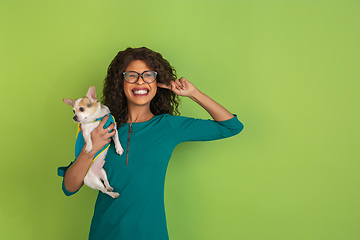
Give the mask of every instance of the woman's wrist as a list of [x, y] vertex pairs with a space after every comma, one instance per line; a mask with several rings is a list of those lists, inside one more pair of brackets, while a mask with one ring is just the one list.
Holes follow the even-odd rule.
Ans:
[[196, 102], [198, 102], [200, 97], [201, 97], [201, 94], [203, 94], [201, 91], [196, 88], [189, 96], [189, 98], [190, 98]]
[[79, 155], [80, 157], [80, 154], [83, 159], [87, 159], [87, 160], [91, 159], [91, 160], [95, 157], [96, 151], [93, 150], [89, 153], [88, 154], [85, 150], [86, 145], [85, 145]]
[[197, 89], [196, 89], [190, 97], [191, 99], [197, 103], [207, 111], [212, 117], [215, 121], [222, 121], [227, 120], [233, 117], [233, 115], [225, 108], [208, 96], [202, 92]]

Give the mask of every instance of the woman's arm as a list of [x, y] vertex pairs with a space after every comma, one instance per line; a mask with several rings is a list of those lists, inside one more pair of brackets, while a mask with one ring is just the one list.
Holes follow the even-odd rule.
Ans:
[[180, 96], [184, 96], [189, 97], [196, 102], [206, 110], [212, 117], [216, 121], [224, 121], [230, 119], [235, 116], [232, 114], [225, 108], [205, 94], [199, 90], [191, 83], [183, 77], [182, 78], [172, 81], [170, 85], [166, 85], [161, 83], [157, 83], [158, 87], [169, 89], [175, 93]]
[[[74, 192], [78, 190], [82, 187], [84, 178], [94, 158], [96, 153], [102, 149], [105, 145], [111, 141], [110, 137], [111, 137], [115, 134], [115, 130], [109, 133], [108, 129], [104, 129], [103, 127], [107, 120], [109, 116], [107, 114], [102, 120], [96, 129], [91, 133], [91, 137], [93, 145], [93, 149], [92, 152], [88, 153], [85, 152], [85, 145], [84, 147], [74, 163], [66, 170], [64, 177], [64, 183], [66, 190], [70, 192]], [[109, 129], [113, 129], [115, 124], [113, 122], [109, 127]]]

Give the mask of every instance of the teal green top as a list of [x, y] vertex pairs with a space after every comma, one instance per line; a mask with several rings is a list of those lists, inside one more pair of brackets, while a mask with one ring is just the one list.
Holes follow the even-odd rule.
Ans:
[[[235, 117], [226, 121], [205, 120], [164, 114], [156, 116], [147, 122], [132, 123], [130, 132], [130, 123], [123, 124], [119, 129], [119, 135], [120, 141], [125, 151], [122, 156], [117, 155], [113, 144], [111, 144], [107, 154], [105, 168], [110, 183], [116, 192], [120, 192], [120, 198], [114, 199], [99, 191], [96, 202], [89, 235], [89, 240], [131, 240], [169, 240], [168, 236], [164, 203], [164, 186], [167, 167], [174, 148], [181, 142], [192, 141], [208, 141], [230, 137], [239, 133], [243, 128], [242, 123]], [[63, 184], [63, 189], [66, 195], [74, 194], [65, 189]], [[128, 165], [125, 164], [128, 154]]]

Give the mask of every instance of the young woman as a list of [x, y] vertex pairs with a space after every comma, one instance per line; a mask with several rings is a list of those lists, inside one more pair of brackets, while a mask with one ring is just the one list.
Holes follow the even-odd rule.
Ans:
[[[114, 199], [100, 192], [97, 198], [89, 235], [89, 239], [96, 239], [167, 240], [168, 236], [164, 206], [164, 185], [167, 166], [174, 148], [181, 142], [192, 141], [209, 141], [228, 137], [238, 134], [244, 127], [237, 118], [226, 109], [196, 88], [193, 84], [184, 78], [177, 79], [175, 70], [161, 55], [147, 48], [129, 48], [119, 52], [109, 66], [103, 92], [103, 103], [109, 107], [117, 122], [120, 141], [125, 151], [122, 157], [116, 154], [114, 146], [110, 146], [106, 159], [105, 169], [110, 183], [116, 192], [120, 192], [120, 198]], [[84, 178], [96, 153], [109, 142], [114, 133], [103, 127], [107, 119], [106, 116], [92, 133], [93, 150], [90, 154], [82, 150], [77, 159], [67, 167], [63, 168], [63, 190], [67, 196], [75, 193], [82, 187]], [[214, 120], [204, 120], [178, 116], [178, 96], [189, 97], [205, 109]], [[109, 128], [114, 128], [114, 123]]]

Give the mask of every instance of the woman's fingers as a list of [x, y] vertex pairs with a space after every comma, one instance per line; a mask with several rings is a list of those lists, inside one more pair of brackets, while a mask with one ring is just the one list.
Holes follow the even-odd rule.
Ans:
[[178, 90], [185, 90], [186, 86], [185, 81], [186, 83], [186, 79], [182, 77], [183, 78], [177, 79], [175, 81], [175, 85]]
[[171, 85], [172, 84], [168, 85], [161, 83], [157, 83], [157, 86], [161, 88], [170, 89], [171, 91]]
[[109, 115], [105, 115], [98, 126], [99, 127], [104, 128], [104, 126], [109, 117]]
[[182, 87], [181, 83], [179, 79], [177, 79], [173, 82], [176, 84], [174, 84], [176, 89], [181, 90], [182, 88]]
[[111, 123], [107, 128], [104, 128], [104, 126], [109, 117], [109, 115], [106, 115], [101, 121], [98, 127], [100, 130], [103, 129], [104, 129], [104, 134], [108, 133], [110, 137], [114, 135], [115, 133], [115, 131], [111, 131], [114, 129], [115, 125], [115, 123]]
[[175, 81], [171, 81], [169, 85], [163, 84], [165, 83], [157, 83], [157, 85], [158, 87], [172, 90], [176, 89], [179, 90], [185, 90], [186, 86], [186, 82], [187, 80], [183, 77], [179, 78], [181, 79], [176, 79]]
[[97, 153], [100, 150], [107, 144], [111, 141], [111, 137], [113, 137], [116, 133], [114, 129], [115, 127], [115, 123], [111, 123], [108, 127], [104, 128], [104, 125], [109, 116], [105, 116], [99, 124], [97, 128], [93, 131], [91, 132], [91, 136], [93, 144], [93, 151], [94, 149]]
[[186, 84], [186, 80], [187, 82], [186, 78], [182, 77], [181, 77], [179, 81], [180, 81], [181, 85], [183, 90], [185, 90]]
[[107, 128], [104, 128], [104, 126], [109, 117], [109, 115], [107, 115], [103, 117], [103, 118], [100, 122], [98, 126], [94, 131], [96, 134], [97, 132], [100, 133], [95, 135], [99, 135], [99, 137], [109, 138], [116, 134], [115, 133], [115, 131], [113, 131], [114, 127], [115, 127], [115, 123], [111, 123]]
[[115, 124], [113, 123], [111, 123], [109, 127], [108, 126], [107, 130], [110, 138], [111, 137], [115, 135], [115, 129], [114, 131]]

